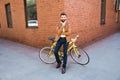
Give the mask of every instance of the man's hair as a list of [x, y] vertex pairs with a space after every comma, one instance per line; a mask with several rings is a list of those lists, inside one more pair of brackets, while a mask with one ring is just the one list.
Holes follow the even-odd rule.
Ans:
[[66, 16], [68, 15], [64, 12], [63, 11], [60, 15], [60, 16], [65, 15]]

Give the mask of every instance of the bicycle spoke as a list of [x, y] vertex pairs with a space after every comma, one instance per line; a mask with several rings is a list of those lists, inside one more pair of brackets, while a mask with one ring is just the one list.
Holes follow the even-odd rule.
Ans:
[[55, 57], [53, 51], [53, 49], [52, 51], [50, 47], [45, 47], [41, 49], [39, 55], [39, 57], [43, 62], [48, 63], [54, 63], [55, 61]]

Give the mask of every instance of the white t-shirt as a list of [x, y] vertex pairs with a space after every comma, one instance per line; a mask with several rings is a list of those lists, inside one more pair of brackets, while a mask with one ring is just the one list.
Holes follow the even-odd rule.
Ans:
[[[64, 27], [66, 23], [66, 22], [67, 21], [63, 22], [65, 23], [61, 22]], [[61, 35], [62, 36], [59, 36], [63, 38], [67, 36], [65, 35]], [[63, 28], [62, 32], [65, 32], [65, 29]]]
[[[61, 35], [62, 38], [67, 36], [65, 35]], [[65, 32], [65, 29], [63, 28], [62, 32]]]

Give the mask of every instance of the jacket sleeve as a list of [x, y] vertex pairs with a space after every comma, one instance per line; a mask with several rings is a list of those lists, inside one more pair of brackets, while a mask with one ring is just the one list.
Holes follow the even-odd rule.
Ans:
[[61, 26], [63, 26], [59, 23], [56, 29], [55, 40], [56, 41], [57, 41], [62, 32]]
[[60, 36], [62, 32], [63, 28], [63, 27], [59, 22], [59, 24], [56, 31], [57, 35]]

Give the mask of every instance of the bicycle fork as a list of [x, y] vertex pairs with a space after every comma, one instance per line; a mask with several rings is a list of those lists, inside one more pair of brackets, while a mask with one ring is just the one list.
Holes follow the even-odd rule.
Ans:
[[80, 54], [78, 50], [76, 45], [74, 43], [73, 45], [73, 49], [75, 53], [75, 54], [79, 59], [80, 55]]

